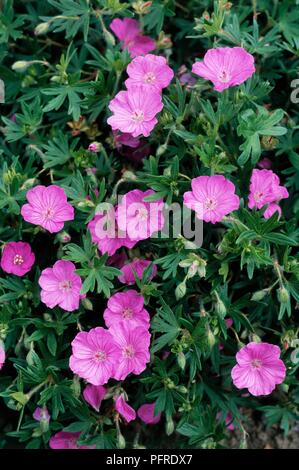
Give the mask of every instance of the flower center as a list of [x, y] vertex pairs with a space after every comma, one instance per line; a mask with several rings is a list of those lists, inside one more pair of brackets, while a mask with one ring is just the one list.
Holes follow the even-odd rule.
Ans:
[[263, 196], [263, 193], [261, 192], [255, 192], [254, 195], [254, 199], [256, 202], [260, 202]]
[[125, 308], [122, 313], [123, 318], [128, 319], [132, 318], [133, 312], [131, 308]]
[[23, 257], [21, 255], [17, 254], [14, 256], [13, 263], [15, 265], [22, 265], [24, 261]]
[[136, 211], [136, 215], [139, 219], [140, 220], [147, 220], [148, 214], [147, 209], [145, 208], [141, 208]]
[[139, 123], [143, 122], [144, 118], [144, 114], [142, 110], [136, 110], [132, 113], [131, 118], [134, 122]]
[[209, 210], [214, 210], [217, 206], [217, 201], [215, 199], [211, 198], [207, 198], [205, 202], [205, 208]]
[[43, 214], [45, 218], [49, 220], [53, 218], [54, 214], [54, 210], [51, 208], [47, 208], [44, 212], [44, 214]]
[[69, 280], [66, 280], [62, 281], [59, 285], [59, 289], [63, 291], [64, 292], [69, 292], [71, 290], [72, 286], [72, 282]]
[[107, 356], [105, 352], [100, 350], [95, 353], [94, 358], [97, 362], [104, 362], [102, 361], [106, 360]]
[[254, 369], [258, 369], [261, 368], [262, 365], [262, 361], [259, 359], [255, 359], [251, 361], [251, 364]]
[[152, 84], [154, 83], [156, 79], [155, 75], [151, 72], [149, 72], [145, 74], [144, 78], [144, 82], [148, 84]]
[[129, 358], [130, 359], [134, 357], [135, 353], [135, 351], [132, 345], [128, 345], [124, 348], [123, 352], [123, 356], [126, 358]]
[[222, 70], [219, 74], [218, 79], [219, 77], [219, 80], [223, 83], [227, 83], [230, 79], [230, 77], [228, 73], [224, 70]]

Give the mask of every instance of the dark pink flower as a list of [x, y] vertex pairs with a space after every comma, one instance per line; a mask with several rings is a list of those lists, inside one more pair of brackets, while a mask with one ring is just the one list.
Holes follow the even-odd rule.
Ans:
[[0, 370], [1, 370], [5, 362], [5, 351], [3, 342], [0, 339]]
[[110, 27], [118, 39], [121, 41], [123, 49], [127, 49], [130, 53], [131, 57], [146, 54], [151, 51], [155, 49], [155, 41], [151, 38], [147, 36], [142, 35], [138, 21], [130, 18], [124, 18], [123, 20], [119, 19], [115, 19], [111, 22]]
[[151, 264], [151, 273], [149, 279], [152, 280], [156, 276], [157, 272], [157, 266], [152, 263], [151, 261], [143, 259], [136, 259], [129, 263], [125, 264], [121, 269], [123, 274], [119, 277], [119, 281], [124, 284], [131, 285], [135, 284], [135, 278], [134, 274], [141, 280], [144, 272]]
[[286, 373], [286, 368], [283, 362], [280, 358], [280, 348], [275, 345], [267, 343], [259, 343], [251, 342], [242, 348], [236, 355], [237, 365], [232, 369], [231, 374], [234, 385], [239, 389], [246, 388], [253, 396], [268, 395], [272, 393], [276, 386], [284, 381]]
[[83, 378], [93, 385], [105, 385], [114, 373], [115, 368], [118, 363], [120, 353], [118, 344], [116, 344], [113, 337], [110, 332], [101, 327], [96, 327], [87, 332], [79, 332], [72, 342], [72, 355], [69, 364], [72, 371], [80, 377]]
[[124, 396], [124, 394], [122, 394], [116, 399], [115, 404], [115, 408], [117, 411], [128, 423], [136, 419], [136, 413], [134, 409], [126, 403]]
[[42, 421], [49, 422], [51, 417], [46, 407], [40, 408], [42, 407], [37, 407], [34, 412], [33, 414], [33, 418], [37, 421]]
[[212, 81], [214, 85], [214, 89], [220, 92], [227, 88], [242, 84], [244, 82], [255, 73], [254, 57], [241, 47], [222, 47], [218, 48], [210, 49], [205, 54], [203, 61], [193, 63], [192, 72], [208, 80]]
[[123, 380], [131, 373], [138, 375], [145, 370], [147, 364], [150, 360], [150, 354], [149, 350], [150, 342], [150, 334], [147, 329], [141, 326], [133, 326], [122, 320], [117, 323], [114, 323], [109, 329], [114, 341], [119, 349], [119, 353], [118, 360], [115, 362], [116, 366], [113, 376], [116, 380]]
[[67, 202], [67, 198], [65, 192], [61, 187], [54, 185], [48, 186], [48, 187], [39, 185], [29, 190], [26, 195], [29, 204], [22, 205], [21, 213], [25, 221], [29, 222], [36, 225], [39, 225], [50, 232], [53, 233], [59, 232], [63, 227], [65, 222], [74, 219], [74, 208]]
[[61, 431], [52, 436], [49, 441], [49, 447], [52, 449], [94, 449], [96, 445], [88, 446], [82, 445], [78, 445], [78, 441], [80, 437], [80, 432], [65, 432]]
[[72, 262], [61, 260], [56, 262], [52, 268], [47, 268], [43, 270], [39, 279], [39, 284], [42, 289], [41, 294], [41, 299], [49, 308], [53, 308], [58, 305], [63, 309], [67, 311], [72, 311], [78, 309], [81, 296], [80, 292], [82, 285], [81, 279], [75, 272], [76, 267]]
[[150, 317], [148, 312], [144, 308], [144, 298], [134, 290], [129, 290], [129, 291], [113, 294], [108, 301], [108, 307], [104, 312], [104, 318], [107, 328], [114, 324], [118, 324], [122, 320], [132, 326], [143, 326], [147, 329], [149, 327]]
[[124, 133], [129, 133], [135, 138], [142, 135], [148, 137], [158, 121], [156, 115], [162, 110], [163, 106], [161, 95], [160, 93], [154, 90], [150, 90], [144, 85], [134, 85], [127, 91], [120, 91], [110, 102], [108, 107], [112, 111], [113, 115], [107, 119], [107, 123], [111, 126], [113, 130], [118, 130]]
[[104, 386], [100, 385], [96, 386], [97, 385], [88, 384], [85, 388], [83, 392], [83, 396], [86, 402], [90, 405], [91, 405], [98, 413], [102, 402], [107, 392], [107, 390]]
[[206, 222], [210, 222], [214, 224], [222, 220], [224, 216], [238, 209], [240, 202], [239, 198], [235, 193], [235, 187], [233, 183], [221, 175], [214, 175], [212, 176], [200, 176], [193, 179], [191, 183], [192, 187], [192, 191], [184, 193], [184, 204], [189, 208], [195, 210], [197, 217]]
[[150, 403], [152, 404], [145, 404], [141, 406], [140, 407], [137, 412], [137, 414], [140, 419], [147, 424], [156, 424], [160, 421], [161, 417], [161, 413], [159, 413], [155, 415], [154, 413], [156, 404], [154, 403]]
[[114, 131], [113, 134], [114, 134], [114, 138], [117, 148], [121, 148], [122, 145], [127, 146], [134, 149], [138, 148], [140, 144], [140, 139], [136, 137], [133, 137], [131, 134], [127, 133], [118, 133]]
[[5, 245], [3, 251], [1, 261], [1, 267], [5, 272], [19, 276], [23, 276], [30, 271], [35, 261], [35, 256], [31, 249], [30, 245], [25, 242], [10, 242]]

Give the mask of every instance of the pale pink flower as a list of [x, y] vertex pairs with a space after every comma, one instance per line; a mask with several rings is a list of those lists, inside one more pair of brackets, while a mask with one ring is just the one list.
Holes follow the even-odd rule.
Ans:
[[138, 417], [144, 422], [147, 424], [156, 424], [160, 421], [161, 417], [161, 413], [159, 411], [159, 413], [155, 415], [154, 413], [155, 409], [155, 403], [151, 403], [153, 404], [145, 404], [141, 406], [140, 407], [137, 412]]
[[1, 370], [5, 362], [5, 351], [4, 346], [2, 341], [0, 339], [0, 370]]
[[52, 449], [94, 449], [95, 445], [88, 446], [84, 445], [78, 445], [78, 441], [80, 437], [81, 432], [65, 432], [61, 431], [52, 436], [49, 441], [49, 447]]
[[150, 360], [150, 354], [149, 350], [150, 342], [150, 334], [146, 328], [139, 326], [133, 326], [122, 320], [118, 324], [114, 323], [109, 329], [114, 341], [117, 345], [119, 349], [119, 354], [118, 359], [115, 363], [115, 368], [113, 376], [116, 380], [123, 380], [131, 373], [138, 375], [142, 373], [145, 369], [147, 364]]
[[115, 408], [117, 411], [128, 423], [136, 419], [136, 413], [134, 409], [126, 403], [124, 396], [124, 394], [122, 394], [116, 399], [115, 404]]
[[199, 76], [211, 81], [214, 85], [214, 89], [220, 92], [227, 88], [242, 84], [244, 82], [255, 73], [254, 57], [241, 47], [222, 47], [218, 48], [210, 49], [205, 54], [203, 61], [193, 63], [192, 72]]
[[30, 271], [35, 261], [35, 255], [31, 250], [31, 246], [25, 242], [8, 242], [4, 247], [1, 260], [1, 268], [6, 272], [21, 277]]
[[281, 210], [277, 203], [282, 199], [288, 198], [289, 194], [286, 188], [280, 185], [279, 177], [271, 170], [263, 169], [262, 170], [254, 169], [251, 176], [250, 183], [250, 193], [248, 199], [248, 207], [251, 209], [255, 208], [260, 209], [265, 205], [269, 205], [264, 214], [264, 218], [269, 218], [273, 213], [277, 211], [281, 214]]
[[160, 93], [163, 89], [169, 85], [174, 75], [173, 71], [167, 64], [165, 57], [151, 54], [146, 54], [148, 55], [136, 57], [127, 67], [127, 73], [129, 77], [124, 83], [129, 90], [132, 86], [141, 84], [146, 86], [149, 92], [150, 90], [154, 90]]
[[234, 385], [239, 389], [246, 388], [253, 396], [268, 395], [272, 393], [276, 386], [284, 381], [286, 373], [286, 368], [280, 357], [281, 352], [279, 347], [275, 345], [267, 343], [259, 343], [251, 342], [242, 348], [236, 355], [237, 365], [232, 369], [231, 374]]
[[49, 422], [51, 417], [46, 407], [37, 407], [34, 412], [33, 414], [33, 418], [37, 421], [40, 421]]
[[55, 185], [47, 186], [38, 185], [27, 192], [26, 197], [29, 203], [22, 206], [21, 213], [25, 221], [29, 222], [36, 225], [39, 225], [50, 232], [53, 233], [59, 232], [63, 227], [65, 222], [74, 219], [74, 208], [67, 202], [67, 198], [64, 189]]
[[90, 405], [91, 405], [98, 413], [102, 402], [107, 392], [107, 390], [104, 386], [100, 385], [96, 386], [97, 385], [88, 384], [85, 388], [83, 392], [83, 396], [86, 402]]
[[148, 280], [152, 280], [156, 276], [157, 272], [157, 266], [152, 263], [151, 261], [143, 259], [135, 259], [130, 263], [124, 264], [121, 269], [122, 273], [118, 278], [120, 282], [124, 284], [131, 285], [135, 284], [135, 278], [134, 273], [141, 281], [143, 273], [151, 264], [151, 273]]
[[119, 19], [115, 19], [111, 22], [110, 27], [116, 36], [122, 43], [122, 48], [128, 50], [132, 58], [133, 57], [145, 54], [155, 49], [156, 45], [154, 40], [147, 36], [142, 35], [138, 21], [130, 18], [124, 18], [123, 20]]
[[108, 303], [108, 308], [105, 309], [104, 314], [104, 318], [107, 328], [114, 324], [118, 324], [122, 320], [131, 326], [142, 326], [146, 328], [149, 328], [150, 317], [148, 312], [144, 308], [144, 298], [135, 290], [131, 290], [124, 292], [116, 293], [109, 298]]
[[114, 340], [110, 332], [101, 327], [96, 327], [87, 332], [79, 332], [72, 342], [72, 355], [69, 364], [72, 371], [80, 377], [83, 378], [93, 385], [105, 385], [113, 374], [115, 367], [118, 362], [120, 353], [119, 346], [115, 344]]
[[97, 244], [99, 250], [102, 254], [106, 253], [110, 256], [114, 255], [117, 250], [122, 247], [126, 247], [130, 249], [134, 247], [137, 242], [132, 240], [127, 236], [125, 231], [121, 231], [117, 225], [114, 211], [109, 210], [106, 214], [96, 214], [94, 218], [89, 222], [88, 227], [91, 233], [92, 241]]
[[240, 202], [239, 198], [235, 193], [235, 187], [233, 183], [221, 175], [216, 175], [212, 176], [200, 176], [193, 179], [191, 183], [193, 191], [184, 193], [184, 204], [190, 209], [195, 210], [198, 218], [206, 222], [210, 222], [214, 224], [222, 220], [224, 216], [238, 209]]
[[42, 289], [41, 294], [41, 299], [49, 308], [53, 308], [58, 305], [63, 309], [67, 311], [72, 311], [78, 309], [81, 296], [80, 292], [82, 285], [81, 279], [75, 272], [76, 267], [71, 261], [59, 260], [54, 264], [53, 268], [45, 268], [42, 272], [38, 282]]
[[145, 198], [156, 193], [152, 190], [142, 191], [137, 189], [128, 192], [123, 197], [121, 203], [117, 206], [116, 215], [119, 228], [125, 231], [131, 240], [143, 240], [149, 238], [153, 233], [162, 229], [164, 225], [163, 209], [164, 205], [162, 200], [160, 200], [149, 202], [144, 201]]
[[127, 91], [120, 91], [110, 102], [108, 107], [112, 111], [113, 115], [106, 120], [111, 126], [113, 130], [118, 130], [122, 132], [131, 134], [133, 137], [137, 137], [141, 135], [148, 137], [158, 121], [155, 115], [162, 110], [163, 106], [161, 95], [160, 93], [154, 90], [150, 90], [144, 85], [134, 85]]

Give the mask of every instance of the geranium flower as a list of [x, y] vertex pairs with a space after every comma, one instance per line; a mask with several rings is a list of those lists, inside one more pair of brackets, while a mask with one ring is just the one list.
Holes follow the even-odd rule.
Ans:
[[35, 261], [35, 256], [31, 249], [31, 247], [28, 243], [24, 242], [8, 242], [4, 247], [1, 260], [1, 268], [6, 272], [21, 277], [30, 271]]
[[72, 355], [69, 364], [72, 371], [80, 377], [83, 378], [93, 385], [102, 385], [106, 384], [112, 375], [118, 362], [120, 353], [119, 348], [110, 332], [101, 327], [96, 327], [87, 332], [79, 332], [72, 342]]
[[151, 51], [155, 49], [156, 45], [154, 40], [147, 36], [142, 35], [138, 21], [130, 18], [125, 18], [123, 19], [115, 19], [111, 22], [110, 27], [113, 32], [118, 39], [122, 42], [122, 48], [128, 50], [131, 56], [134, 57], [139, 55], [146, 54]]
[[138, 409], [137, 414], [140, 419], [147, 424], [156, 424], [160, 421], [161, 417], [161, 413], [159, 411], [159, 413], [155, 415], [154, 413], [155, 409], [155, 403], [151, 403], [153, 404], [144, 404]]
[[146, 328], [139, 326], [133, 326], [122, 320], [116, 324], [115, 322], [109, 329], [114, 341], [119, 349], [119, 354], [118, 359], [115, 363], [116, 365], [113, 376], [117, 380], [123, 380], [131, 373], [138, 375], [145, 370], [147, 364], [150, 360], [149, 345], [150, 347], [150, 334]]
[[85, 388], [83, 392], [83, 396], [86, 402], [90, 405], [91, 405], [98, 413], [100, 408], [102, 401], [107, 393], [107, 389], [103, 386], [101, 385], [95, 386], [97, 385], [88, 384]]
[[37, 421], [40, 421], [49, 422], [51, 417], [46, 407], [37, 407], [34, 412], [33, 414], [33, 418]]
[[235, 187], [233, 183], [221, 175], [215, 175], [213, 176], [202, 176], [192, 179], [192, 191], [184, 193], [184, 204], [189, 208], [195, 210], [198, 218], [206, 222], [210, 222], [214, 224], [222, 220], [224, 216], [238, 209], [240, 202], [239, 198], [235, 193]]
[[131, 285], [135, 284], [135, 278], [134, 274], [141, 280], [144, 272], [151, 264], [151, 273], [148, 279], [152, 280], [156, 276], [157, 272], [157, 266], [151, 263], [151, 261], [143, 259], [135, 259], [130, 263], [124, 264], [121, 269], [122, 273], [118, 278], [120, 282], [124, 284]]
[[61, 431], [52, 436], [49, 441], [49, 447], [52, 449], [95, 449], [95, 445], [90, 446], [82, 445], [78, 445], [78, 441], [80, 437], [81, 432], [65, 432]]
[[253, 396], [268, 395], [272, 393], [276, 386], [284, 381], [286, 373], [286, 368], [283, 362], [280, 358], [280, 348], [275, 345], [267, 343], [259, 343], [251, 342], [241, 349], [236, 355], [237, 365], [232, 369], [231, 374], [234, 385], [239, 389], [246, 388]]
[[285, 187], [280, 185], [279, 177], [271, 170], [263, 169], [262, 170], [254, 169], [251, 176], [250, 183], [250, 193], [248, 199], [248, 207], [251, 209], [255, 208], [260, 209], [265, 205], [269, 205], [264, 213], [264, 217], [267, 218], [271, 217], [277, 210], [281, 215], [281, 210], [278, 203], [281, 199], [289, 198], [289, 193]]
[[113, 294], [108, 301], [108, 308], [105, 309], [104, 314], [104, 318], [107, 328], [114, 324], [118, 324], [122, 319], [129, 324], [128, 325], [149, 327], [150, 317], [148, 312], [144, 308], [144, 298], [134, 290], [128, 290], [130, 291]]
[[110, 102], [108, 107], [112, 111], [113, 115], [106, 120], [111, 126], [113, 130], [118, 130], [124, 133], [128, 133], [135, 137], [142, 135], [148, 137], [158, 121], [155, 115], [162, 110], [163, 106], [161, 94], [154, 90], [149, 91], [145, 85], [134, 85], [127, 91], [120, 91]]
[[218, 48], [210, 49], [205, 54], [203, 61], [194, 63], [192, 67], [192, 72], [199, 76], [211, 81], [214, 85], [214, 89], [220, 92], [227, 88], [242, 84], [244, 82], [255, 73], [254, 57], [241, 47], [222, 47]]
[[153, 233], [162, 229], [164, 225], [163, 209], [164, 205], [162, 200], [158, 200], [153, 202], [147, 202], [143, 200], [147, 197], [156, 193], [152, 190], [148, 190], [144, 192], [136, 189], [125, 194], [117, 208], [116, 213], [117, 222], [120, 229], [126, 231], [126, 232], [131, 240], [143, 240], [149, 238]]
[[36, 225], [39, 225], [50, 232], [53, 233], [59, 232], [63, 227], [65, 222], [74, 219], [74, 208], [67, 202], [67, 198], [64, 190], [60, 186], [53, 185], [46, 187], [47, 186], [38, 185], [27, 192], [26, 197], [29, 203], [22, 206], [21, 213], [25, 221], [29, 222]]
[[42, 289], [41, 294], [41, 299], [49, 308], [53, 308], [58, 305], [63, 309], [67, 311], [72, 311], [79, 308], [79, 302], [81, 297], [80, 292], [82, 285], [81, 279], [75, 272], [76, 266], [70, 261], [59, 260], [54, 264], [53, 268], [47, 268], [43, 270], [39, 279], [39, 284]]
[[124, 396], [124, 394], [120, 394], [122, 395], [119, 395], [115, 402], [115, 408], [117, 411], [128, 423], [136, 419], [136, 413], [134, 409], [126, 403]]
[[136, 57], [127, 67], [127, 73], [129, 77], [125, 82], [126, 87], [129, 89], [135, 85], [145, 85], [150, 90], [154, 90], [160, 93], [162, 89], [168, 86], [174, 75], [173, 71], [167, 64], [165, 57], [151, 54], [146, 54], [148, 55]]

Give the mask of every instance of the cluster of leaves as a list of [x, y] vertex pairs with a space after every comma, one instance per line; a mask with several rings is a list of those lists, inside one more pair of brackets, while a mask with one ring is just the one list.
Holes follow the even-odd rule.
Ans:
[[[157, 263], [158, 275], [151, 283], [145, 278], [137, 286], [144, 296], [152, 318], [151, 363], [141, 377], [129, 377], [124, 384], [113, 383], [110, 387], [124, 387], [134, 409], [146, 402], [156, 402], [156, 410], [162, 412], [165, 426], [154, 432], [133, 422], [121, 431], [129, 447], [221, 447], [226, 432], [224, 418], [229, 411], [240, 434], [240, 446], [246, 446], [247, 410], [259, 409], [268, 425], [278, 424], [286, 434], [299, 413], [299, 387], [296, 379], [298, 334], [299, 271], [298, 245], [299, 135], [298, 104], [291, 101], [292, 85], [299, 69], [299, 7], [286, 0], [278, 2], [241, 0], [233, 6], [224, 0], [175, 2], [170, 0], [148, 2], [108, 0], [55, 0], [39, 1], [3, 0], [0, 18], [0, 78], [5, 82], [5, 103], [1, 105], [0, 169], [0, 242], [23, 240], [30, 242], [36, 255], [36, 264], [31, 273], [22, 279], [0, 273], [0, 338], [5, 341], [8, 360], [0, 376], [1, 413], [0, 426], [0, 448], [18, 439], [27, 448], [47, 447], [50, 436], [60, 430], [81, 432], [81, 442], [111, 449], [119, 445], [120, 429], [115, 423], [112, 400], [105, 400], [99, 415], [90, 409], [82, 397], [83, 383], [68, 370], [70, 343], [79, 328], [87, 329], [103, 324], [102, 314], [110, 294], [124, 287], [117, 280], [118, 270], [110, 266], [106, 256], [101, 257], [87, 234], [86, 225], [92, 218], [98, 202], [115, 200], [116, 192], [153, 188], [166, 203], [181, 202], [183, 193], [190, 188], [190, 179], [200, 175], [223, 174], [234, 182], [242, 202], [242, 208], [220, 225], [204, 225], [204, 240], [200, 248], [185, 238], [145, 240], [127, 254], [148, 258]], [[109, 24], [114, 17], [133, 17], [139, 20], [146, 33], [156, 39], [156, 52], [167, 56], [177, 76], [164, 94], [164, 107], [157, 125], [149, 139], [150, 155], [137, 163], [116, 146], [107, 121], [109, 100], [120, 90], [130, 58], [109, 30]], [[243, 395], [231, 385], [230, 373], [239, 345], [258, 338], [281, 346], [287, 370], [286, 382], [268, 398], [260, 399]], [[179, 83], [180, 68], [183, 64], [190, 70], [193, 62], [212, 46], [244, 46], [255, 57], [257, 73], [243, 85], [218, 93], [213, 91], [210, 83], [200, 78], [192, 88]], [[65, 245], [63, 235], [52, 236], [23, 221], [19, 213], [28, 189], [39, 183], [47, 185], [54, 182], [63, 187], [76, 211], [75, 221], [64, 226], [73, 240]], [[76, 262], [86, 296], [78, 311], [69, 314], [58, 309], [49, 310], [40, 302], [38, 280], [41, 270], [52, 265], [59, 257]], [[268, 157], [291, 197], [282, 204], [283, 217], [279, 220], [276, 213], [267, 222], [260, 211], [246, 210], [250, 173], [261, 157]], [[44, 430], [31, 416], [36, 406], [46, 406], [51, 414], [50, 427]], [[96, 140], [101, 144], [98, 154], [87, 151], [89, 143]], [[233, 319], [233, 328], [227, 329], [225, 318]]]

